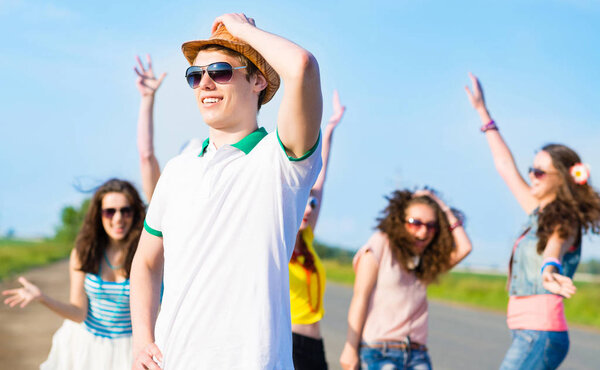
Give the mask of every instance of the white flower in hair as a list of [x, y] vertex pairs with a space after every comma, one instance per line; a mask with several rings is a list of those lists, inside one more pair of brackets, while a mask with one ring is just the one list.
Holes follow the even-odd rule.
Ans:
[[572, 176], [575, 183], [581, 185], [586, 184], [589, 178], [590, 174], [590, 170], [588, 166], [584, 164], [580, 163], [577, 163], [570, 168], [570, 175]]

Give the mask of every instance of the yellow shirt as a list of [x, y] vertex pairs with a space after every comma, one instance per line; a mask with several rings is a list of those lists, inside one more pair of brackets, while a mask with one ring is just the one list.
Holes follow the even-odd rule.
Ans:
[[320, 321], [324, 314], [323, 302], [326, 280], [325, 271], [318, 256], [315, 252], [313, 246], [314, 235], [309, 225], [302, 232], [302, 237], [306, 244], [309, 251], [313, 256], [316, 272], [309, 273], [302, 264], [305, 258], [301, 255], [296, 261], [289, 262], [291, 319], [293, 324], [311, 324]]

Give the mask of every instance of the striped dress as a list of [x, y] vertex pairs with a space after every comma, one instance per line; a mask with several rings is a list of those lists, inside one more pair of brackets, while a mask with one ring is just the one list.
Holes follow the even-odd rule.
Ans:
[[88, 297], [88, 313], [85, 322], [86, 329], [95, 335], [110, 338], [118, 338], [132, 335], [131, 317], [129, 303], [130, 288], [129, 279], [122, 282], [108, 282], [103, 280], [97, 275], [87, 273], [85, 278], [84, 287], [86, 293]]
[[40, 366], [40, 370], [78, 370], [82, 369], [91, 370], [130, 370], [133, 362], [132, 353], [132, 333], [129, 303], [129, 297], [130, 289], [129, 280], [122, 282], [111, 282], [102, 280], [100, 276], [87, 273], [84, 282], [84, 288], [88, 298], [88, 310], [86, 320], [82, 323], [76, 323], [67, 319], [53, 337], [52, 346], [48, 359]]

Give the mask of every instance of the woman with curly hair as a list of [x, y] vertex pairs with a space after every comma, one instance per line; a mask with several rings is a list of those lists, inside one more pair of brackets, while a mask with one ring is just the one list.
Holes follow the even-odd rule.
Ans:
[[387, 365], [405, 369], [430, 369], [431, 365], [426, 346], [428, 322], [427, 286], [466, 257], [472, 249], [471, 243], [463, 227], [463, 218], [460, 212], [449, 207], [432, 191], [424, 190], [414, 192], [404, 190], [393, 193], [374, 233], [370, 239], [355, 255], [353, 265], [356, 274], [353, 295], [349, 310], [347, 339], [340, 360], [343, 369], [358, 369], [360, 363], [362, 368], [379, 369]]
[[48, 358], [39, 369], [130, 369], [132, 365], [131, 331], [131, 321], [129, 305], [129, 277], [131, 266], [145, 218], [145, 208], [136, 189], [127, 181], [111, 179], [99, 187], [92, 198], [82, 226], [70, 256], [70, 302], [62, 302], [47, 295], [24, 277], [20, 277], [21, 288], [3, 291], [3, 295], [9, 296], [3, 302], [11, 307], [18, 305], [22, 308], [35, 300], [66, 319], [53, 337], [52, 347]]
[[575, 151], [563, 145], [551, 144], [544, 146], [536, 155], [529, 171], [530, 184], [526, 183], [519, 173], [512, 155], [487, 110], [481, 86], [476, 77], [471, 74], [473, 92], [465, 87], [469, 100], [479, 114], [483, 124], [481, 130], [485, 133], [497, 170], [529, 218], [513, 247], [509, 268], [509, 296], [507, 323], [512, 335], [512, 342], [500, 369], [556, 369], [567, 355], [569, 344], [568, 329], [564, 313], [563, 298], [570, 298], [576, 291], [571, 279], [580, 260], [582, 235], [589, 231], [597, 234], [600, 230], [600, 196], [589, 184], [589, 171]]

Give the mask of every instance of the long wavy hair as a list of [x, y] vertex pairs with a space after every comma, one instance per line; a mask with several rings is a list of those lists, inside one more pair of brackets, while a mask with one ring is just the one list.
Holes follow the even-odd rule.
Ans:
[[574, 165], [581, 162], [579, 155], [567, 146], [559, 144], [548, 144], [541, 149], [549, 154], [553, 164], [562, 180], [557, 192], [555, 200], [548, 204], [539, 212], [537, 236], [538, 237], [537, 252], [541, 254], [544, 250], [551, 235], [557, 230], [560, 237], [564, 239], [575, 237], [576, 246], [581, 242], [581, 234], [590, 231], [596, 234], [600, 233], [600, 197], [597, 191], [591, 186], [589, 181], [585, 184], [576, 184], [570, 173], [570, 168]]
[[126, 197], [133, 209], [133, 215], [132, 224], [130, 229], [124, 240], [125, 246], [125, 259], [123, 264], [123, 268], [128, 279], [130, 273], [132, 261], [136, 250], [143, 226], [143, 222], [145, 218], [145, 207], [137, 191], [133, 185], [127, 181], [116, 179], [110, 179], [99, 187], [94, 194], [92, 198], [82, 226], [76, 239], [75, 248], [81, 264], [80, 270], [87, 273], [98, 274], [101, 260], [109, 241], [109, 238], [103, 226], [101, 213], [102, 207], [102, 201], [105, 195], [109, 193], [121, 193]]
[[[438, 224], [438, 228], [434, 237], [420, 257], [420, 262], [414, 271], [419, 280], [427, 284], [436, 281], [440, 274], [446, 272], [450, 267], [450, 260], [451, 254], [455, 247], [454, 239], [451, 234], [449, 222], [445, 214], [436, 202], [427, 196], [414, 196], [411, 190], [397, 190], [386, 198], [389, 202], [378, 221], [377, 229], [386, 234], [389, 240], [393, 255], [404, 270], [410, 271], [409, 263], [416, 255], [411, 246], [415, 243], [414, 237], [407, 231], [405, 224], [407, 208], [414, 204], [424, 204], [431, 207], [435, 212]], [[464, 215], [456, 209], [451, 209], [457, 218], [464, 222]]]
[[[316, 272], [316, 267], [313, 255], [309, 250], [305, 240], [303, 236], [303, 230], [298, 230], [297, 236], [294, 250], [290, 261], [294, 262], [301, 263], [305, 269], [312, 272]], [[304, 259], [302, 263], [299, 258], [301, 255]]]

